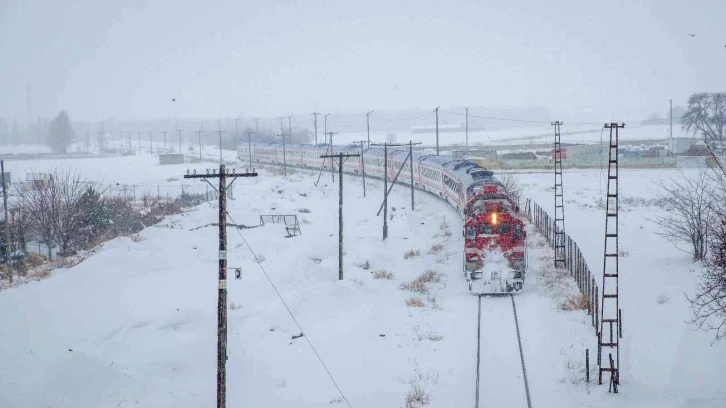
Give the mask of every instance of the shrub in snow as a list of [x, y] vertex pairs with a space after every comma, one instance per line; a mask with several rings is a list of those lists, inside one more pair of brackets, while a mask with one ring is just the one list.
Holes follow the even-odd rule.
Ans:
[[629, 256], [629, 252], [624, 250], [620, 250], [619, 253], [619, 257], [625, 257]]
[[406, 301], [407, 306], [412, 307], [424, 307], [424, 303], [422, 299], [418, 297], [412, 297], [407, 300]]
[[440, 282], [441, 275], [437, 272], [436, 271], [431, 269], [428, 269], [420, 275], [414, 281], [419, 282], [425, 284], [433, 282]]
[[311, 211], [307, 208], [300, 208], [295, 211], [297, 211], [301, 213], [311, 213]]
[[229, 308], [231, 310], [237, 310], [241, 308], [241, 305], [236, 304], [233, 302], [231, 302]]
[[255, 260], [258, 264], [264, 262], [266, 259], [264, 255], [265, 254], [258, 253], [260, 254], [255, 254], [254, 257]]
[[371, 269], [370, 268], [371, 266], [368, 260], [367, 260], [362, 263], [358, 264], [357, 266], [365, 270]]
[[389, 280], [393, 278], [393, 274], [392, 273], [385, 270], [378, 270], [373, 273], [375, 279], [387, 279]]
[[560, 306], [561, 309], [566, 311], [581, 310], [587, 310], [589, 305], [589, 300], [586, 295], [580, 293], [571, 296], [564, 301]]
[[432, 244], [428, 252], [428, 254], [435, 254], [440, 253], [444, 246], [444, 244], [440, 243], [436, 243], [438, 244]]
[[411, 384], [411, 389], [407, 393], [405, 401], [406, 408], [417, 408], [421, 407], [430, 403], [430, 397], [426, 392], [420, 385], [416, 384]]
[[440, 341], [443, 339], [443, 335], [438, 334], [438, 333], [431, 332], [427, 334], [427, 339], [431, 341]]
[[331, 399], [329, 402], [330, 405], [337, 404], [344, 402], [344, 399], [341, 397], [336, 397], [338, 398]]
[[657, 296], [656, 300], [658, 304], [662, 304], [666, 303], [670, 301], [670, 297], [667, 295], [663, 293], [662, 293]]
[[426, 283], [418, 280], [413, 280], [413, 281], [402, 283], [399, 287], [400, 289], [415, 292], [421, 293], [425, 293], [427, 292], [427, 288]]
[[410, 250], [405, 252], [404, 255], [404, 259], [409, 259], [411, 258], [420, 256], [420, 250], [416, 249], [418, 250]]

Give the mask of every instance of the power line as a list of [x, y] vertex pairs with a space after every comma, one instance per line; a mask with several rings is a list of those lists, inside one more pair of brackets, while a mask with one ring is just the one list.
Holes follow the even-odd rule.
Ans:
[[[260, 268], [268, 281], [276, 293], [281, 302], [284, 306], [301, 333], [305, 333], [303, 329], [280, 293], [269, 276], [264, 267], [257, 259], [254, 255], [255, 253], [248, 242], [242, 234], [240, 230], [235, 228], [243, 241], [253, 256], [253, 258]], [[303, 337], [309, 345], [312, 350], [329, 376], [332, 382], [342, 397], [345, 401], [349, 408], [353, 408], [350, 403], [335, 380], [330, 371], [309, 339], [307, 334], [303, 336]], [[229, 213], [225, 208], [227, 215], [232, 223], [237, 224]]]

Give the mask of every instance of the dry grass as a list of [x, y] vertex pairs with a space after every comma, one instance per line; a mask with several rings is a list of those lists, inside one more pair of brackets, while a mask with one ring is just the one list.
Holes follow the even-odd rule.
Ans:
[[443, 250], [445, 244], [439, 243], [432, 245], [431, 246], [428, 252], [428, 254], [437, 254]]
[[583, 310], [587, 310], [589, 306], [589, 300], [586, 295], [581, 293], [577, 293], [564, 301], [560, 306], [561, 309], [566, 311]]
[[47, 257], [37, 253], [31, 253], [26, 256], [25, 261], [28, 267], [33, 268], [39, 266], [47, 261]]
[[52, 273], [51, 268], [39, 268], [30, 273], [30, 277], [35, 280], [40, 280], [45, 279], [51, 276]]
[[70, 268], [82, 262], [83, 258], [79, 256], [71, 256], [69, 257], [59, 258], [54, 261], [54, 266], [57, 268]]
[[430, 397], [426, 392], [420, 385], [416, 384], [411, 384], [411, 389], [407, 393], [405, 401], [405, 408], [419, 408], [430, 403]]
[[622, 250], [620, 250], [618, 254], [620, 258], [621, 257], [626, 257], [630, 255], [628, 251]]
[[416, 282], [420, 282], [425, 284], [434, 282], [436, 283], [440, 282], [441, 276], [437, 271], [430, 269], [428, 269], [420, 275], [415, 279]]
[[266, 259], [265, 255], [260, 253], [259, 254], [255, 254], [254, 258], [255, 260], [258, 264], [264, 262]]
[[424, 303], [422, 299], [418, 297], [412, 297], [406, 300], [406, 305], [410, 307], [420, 307], [420, 308], [424, 307]]
[[365, 270], [369, 270], [371, 266], [369, 261], [367, 260], [359, 264], [357, 264], [357, 266]]
[[144, 240], [145, 239], [138, 234], [134, 234], [130, 236], [133, 242], [140, 242]]
[[310, 222], [307, 218], [303, 217], [300, 222], [301, 224], [305, 225], [310, 224]]
[[431, 341], [440, 341], [443, 339], [443, 335], [438, 334], [438, 333], [431, 332], [429, 333], [428, 333], [426, 338]]
[[399, 287], [399, 289], [406, 290], [419, 293], [425, 293], [427, 292], [427, 288], [426, 283], [417, 280], [413, 280], [413, 281], [402, 283]]
[[670, 297], [667, 295], [663, 293], [661, 293], [657, 296], [656, 300], [658, 304], [664, 304], [669, 302], [670, 301]]
[[234, 311], [235, 310], [239, 310], [241, 307], [241, 305], [236, 304], [233, 302], [231, 303], [230, 304], [229, 309]]
[[311, 211], [307, 208], [300, 208], [295, 211], [297, 211], [301, 213], [311, 213]]
[[416, 249], [417, 250], [410, 250], [405, 252], [404, 255], [404, 259], [409, 259], [411, 258], [420, 256], [420, 250]]
[[389, 280], [393, 278], [393, 274], [391, 272], [384, 270], [378, 270], [373, 273], [374, 278], [377, 279], [387, 279]]

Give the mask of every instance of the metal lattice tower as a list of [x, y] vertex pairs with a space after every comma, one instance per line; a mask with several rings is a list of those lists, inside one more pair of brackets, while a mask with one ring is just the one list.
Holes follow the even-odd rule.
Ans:
[[[603, 127], [610, 130], [607, 188], [606, 203], [606, 220], [604, 254], [600, 329], [598, 335], [598, 348], [599, 384], [602, 384], [603, 372], [609, 371], [611, 375], [611, 385], [617, 393], [617, 387], [619, 383], [619, 354], [621, 331], [621, 327], [619, 303], [618, 230], [618, 145], [619, 128], [624, 128], [625, 124], [609, 123]], [[603, 364], [603, 354], [606, 358], [607, 364]]]
[[554, 260], [555, 268], [566, 268], [565, 239], [564, 203], [563, 192], [562, 167], [562, 155], [560, 129], [563, 122], [556, 121], [551, 124], [555, 127], [554, 160], [555, 161], [554, 170], [555, 181], [554, 179], [555, 216], [554, 243], [555, 256]]

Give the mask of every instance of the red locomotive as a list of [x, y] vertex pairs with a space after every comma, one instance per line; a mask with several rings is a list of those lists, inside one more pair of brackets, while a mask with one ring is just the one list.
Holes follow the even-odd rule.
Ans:
[[499, 182], [479, 186], [466, 204], [464, 225], [465, 251], [464, 270], [469, 286], [469, 290], [481, 293], [509, 293], [522, 291], [526, 265], [526, 233], [524, 229], [524, 222], [517, 217], [518, 206]]

